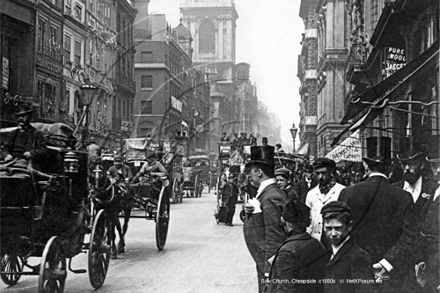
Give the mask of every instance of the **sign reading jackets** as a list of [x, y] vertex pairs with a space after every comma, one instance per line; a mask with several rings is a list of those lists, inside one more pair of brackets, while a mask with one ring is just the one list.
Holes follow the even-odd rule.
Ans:
[[335, 161], [336, 163], [343, 160], [355, 162], [362, 162], [362, 146], [361, 141], [359, 137], [359, 129], [355, 132], [329, 153], [325, 157]]
[[382, 70], [382, 75], [383, 79], [385, 79], [389, 77], [393, 74], [398, 70], [402, 68], [406, 63], [406, 59], [405, 50], [403, 49], [398, 48], [394, 47], [386, 47], [384, 50], [384, 58]]

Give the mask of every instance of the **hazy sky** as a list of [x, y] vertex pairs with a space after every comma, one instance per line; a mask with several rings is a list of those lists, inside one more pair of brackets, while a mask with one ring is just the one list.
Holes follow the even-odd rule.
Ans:
[[[281, 122], [282, 130], [281, 135], [285, 150], [292, 149], [292, 140], [289, 130], [294, 121], [298, 128], [299, 120], [299, 105], [300, 101], [299, 90], [300, 83], [297, 77], [297, 59], [301, 49], [301, 35], [304, 31], [304, 26], [302, 20], [299, 16], [299, 8], [300, 0], [234, 0], [239, 17], [237, 23], [236, 63], [245, 62], [250, 64], [250, 80], [257, 85], [258, 98], [266, 104], [272, 112], [278, 115]], [[180, 12], [180, 0], [151, 0], [149, 7], [149, 13], [166, 14], [167, 20], [173, 28], [179, 24]], [[298, 147], [299, 140], [297, 135], [296, 143]], [[273, 145], [277, 142], [269, 142]]]

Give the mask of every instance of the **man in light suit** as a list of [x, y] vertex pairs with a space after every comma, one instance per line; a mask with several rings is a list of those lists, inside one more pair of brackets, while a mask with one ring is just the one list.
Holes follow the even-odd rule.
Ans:
[[283, 228], [279, 225], [281, 217], [282, 208], [288, 200], [283, 191], [279, 189], [274, 179], [274, 146], [251, 146], [251, 161], [245, 165], [250, 171], [249, 178], [253, 185], [258, 186], [256, 197], [249, 200], [245, 207], [246, 216], [244, 223], [244, 236], [247, 247], [256, 264], [258, 279], [258, 288], [261, 293], [268, 284], [268, 279], [271, 266], [269, 259], [274, 257], [278, 249], [286, 238]]

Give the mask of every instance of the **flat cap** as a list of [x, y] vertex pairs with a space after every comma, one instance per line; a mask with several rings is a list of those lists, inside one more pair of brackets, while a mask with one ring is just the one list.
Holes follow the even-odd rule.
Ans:
[[322, 168], [326, 167], [334, 170], [336, 168], [336, 164], [335, 161], [327, 158], [325, 158], [321, 157], [323, 158], [318, 158], [314, 161], [313, 166], [315, 170], [318, 168]]
[[282, 212], [282, 216], [285, 221], [288, 222], [302, 222], [306, 223], [310, 218], [310, 208], [306, 205], [299, 201], [294, 200], [290, 200], [284, 207]]
[[286, 168], [282, 167], [275, 170], [275, 176], [279, 175], [289, 177], [290, 173], [290, 170]]
[[322, 207], [321, 211], [321, 215], [322, 214], [330, 212], [341, 212], [339, 213], [347, 212], [351, 215], [352, 214], [351, 211], [350, 207], [344, 202], [340, 201], [333, 201], [329, 203], [328, 203]]

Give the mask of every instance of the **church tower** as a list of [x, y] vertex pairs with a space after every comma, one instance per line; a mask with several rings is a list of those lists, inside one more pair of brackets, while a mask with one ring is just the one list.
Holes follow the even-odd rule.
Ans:
[[235, 7], [234, 0], [182, 0], [180, 7], [182, 17], [183, 25], [190, 30], [191, 35], [194, 39], [193, 46], [194, 50], [193, 57], [193, 64], [200, 67], [201, 70], [209, 74], [218, 74], [219, 79], [230, 82], [234, 79], [233, 70], [235, 64], [236, 52], [236, 22], [238, 15]]

